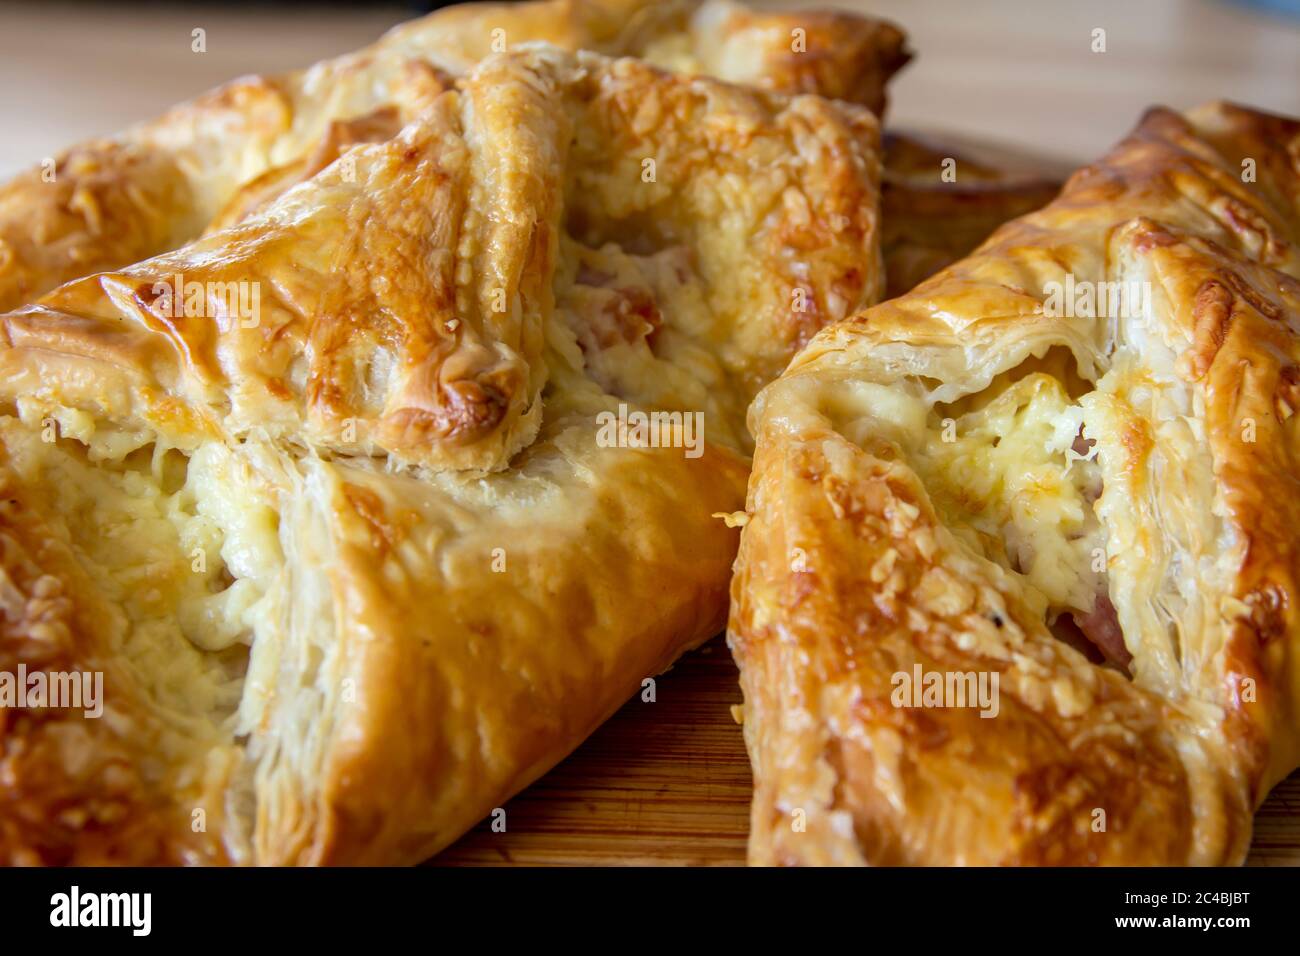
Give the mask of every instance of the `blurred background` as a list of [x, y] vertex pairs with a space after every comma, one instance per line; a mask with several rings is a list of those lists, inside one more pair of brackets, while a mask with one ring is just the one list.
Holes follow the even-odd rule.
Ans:
[[[840, 6], [891, 19], [908, 31], [916, 58], [892, 86], [891, 125], [913, 130], [952, 133], [981, 142], [1003, 144], [1076, 165], [1096, 156], [1130, 128], [1144, 109], [1155, 102], [1183, 108], [1215, 97], [1300, 116], [1300, 0], [1227, 3], [1222, 0], [909, 0], [757, 0], [752, 6], [785, 8]], [[0, 176], [7, 176], [80, 139], [113, 131], [242, 73], [283, 71], [362, 46], [396, 23], [443, 3], [136, 3], [0, 2]], [[191, 52], [191, 30], [205, 29], [207, 52]], [[1106, 52], [1092, 52], [1095, 29], [1106, 30]]]

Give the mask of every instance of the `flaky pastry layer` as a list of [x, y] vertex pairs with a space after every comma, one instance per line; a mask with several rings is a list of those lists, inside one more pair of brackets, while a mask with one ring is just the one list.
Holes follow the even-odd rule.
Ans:
[[445, 8], [396, 28], [370, 47], [293, 73], [240, 78], [115, 137], [80, 144], [0, 186], [0, 309], [12, 309], [71, 279], [120, 267], [177, 248], [205, 231], [224, 227], [325, 167], [352, 144], [386, 140], [427, 108], [432, 99], [487, 56], [533, 42], [618, 56], [636, 56], [666, 68], [704, 74], [777, 92], [820, 94], [864, 104], [880, 115], [885, 103], [885, 83], [908, 60], [902, 33], [890, 24], [852, 14], [809, 12], [792, 15], [756, 13], [731, 0], [534, 0], [522, 3], [475, 3]]
[[745, 691], [745, 734], [756, 777], [749, 858], [761, 864], [1208, 864], [1241, 862], [1249, 845], [1252, 811], [1300, 759], [1297, 510], [1297, 370], [1300, 366], [1300, 122], [1220, 103], [1181, 115], [1157, 108], [1107, 157], [1073, 176], [1055, 202], [1000, 229], [976, 252], [911, 291], [821, 332], [750, 410], [757, 446], [728, 630]]
[[[742, 415], [753, 395], [818, 328], [878, 298], [878, 126], [868, 110], [811, 96], [786, 97], [663, 72], [642, 63], [538, 46], [487, 58], [390, 139], [374, 128], [297, 184], [266, 182], [218, 229], [172, 252], [67, 284], [0, 318], [0, 601], [0, 670], [103, 675], [103, 717], [46, 705], [0, 710], [0, 860], [30, 863], [414, 863], [436, 852], [570, 752], [641, 684], [722, 626], [737, 533], [713, 515], [741, 507], [749, 456]], [[609, 423], [657, 415], [654, 440]]]

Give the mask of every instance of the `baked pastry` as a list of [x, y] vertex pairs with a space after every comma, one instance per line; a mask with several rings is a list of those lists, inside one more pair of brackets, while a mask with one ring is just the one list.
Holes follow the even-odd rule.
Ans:
[[733, 82], [779, 92], [815, 94], [862, 104], [882, 118], [887, 104], [886, 87], [892, 76], [912, 59], [903, 32], [891, 23], [845, 11], [800, 9], [796, 12], [754, 11], [733, 0], [707, 0], [703, 3], [677, 4], [682, 11], [674, 21], [664, 14], [671, 5], [655, 5], [657, 27], [649, 29], [639, 23], [631, 23], [622, 51], [674, 71], [713, 76]]
[[773, 91], [815, 94], [862, 104], [881, 117], [886, 103], [886, 83], [910, 58], [903, 33], [891, 23], [852, 13], [832, 10], [754, 11], [736, 0], [535, 0], [523, 3], [461, 4], [393, 29], [380, 46], [434, 59], [443, 68], [461, 72], [501, 46], [540, 40], [570, 50], [587, 49], [615, 56], [634, 56], [673, 71], [712, 76]]
[[[220, 230], [166, 255], [70, 283], [0, 319], [0, 672], [103, 677], [102, 719], [65, 707], [0, 708], [0, 861], [28, 863], [413, 863], [434, 853], [557, 762], [655, 673], [722, 627], [737, 533], [712, 515], [741, 508], [748, 465], [743, 418], [749, 399], [817, 328], [879, 297], [877, 125], [870, 111], [814, 97], [787, 97], [663, 73], [640, 62], [539, 47], [488, 58], [393, 138], [360, 145], [278, 197], [271, 181]], [[648, 434], [633, 416], [656, 413]]]
[[1073, 176], [1055, 202], [1000, 229], [975, 253], [904, 295], [823, 331], [758, 398], [750, 413], [757, 443], [728, 635], [743, 676], [744, 731], [755, 774], [749, 858], [757, 864], [1215, 864], [1241, 862], [1249, 845], [1252, 811], [1300, 759], [1300, 664], [1297, 460], [1300, 448], [1300, 122], [1220, 103], [1182, 115], [1156, 108], [1109, 156]]
[[[422, 103], [495, 50], [531, 41], [643, 58], [657, 66], [782, 92], [813, 93], [862, 104], [883, 116], [888, 80], [910, 60], [904, 34], [890, 23], [838, 11], [755, 12], [732, 0], [537, 0], [508, 4], [467, 4], [444, 9], [396, 28], [370, 48], [292, 74], [239, 79], [113, 139], [86, 142], [0, 187], [0, 308], [14, 308], [62, 282], [173, 249], [208, 229], [219, 228], [269, 190], [273, 194], [321, 169], [349, 144], [386, 138], [411, 119]], [[1017, 175], [907, 136], [893, 134], [886, 141], [883, 235], [889, 296], [898, 295], [969, 251], [1004, 221], [1044, 205], [1060, 184], [1038, 176]], [[940, 179], [940, 162], [957, 156], [962, 174], [954, 183]]]
[[346, 146], [390, 138], [439, 92], [487, 55], [530, 42], [544, 41], [568, 49], [645, 57], [661, 65], [789, 93], [821, 93], [883, 110], [885, 82], [907, 59], [902, 32], [885, 22], [840, 13], [756, 14], [729, 0], [536, 0], [517, 4], [467, 4], [441, 10], [398, 27], [366, 49], [289, 74], [241, 78], [113, 138], [84, 143], [0, 187], [0, 309], [12, 309], [73, 278], [117, 267], [176, 248], [210, 228], [219, 228], [329, 164]]
[[[914, 136], [887, 131], [884, 140], [884, 176], [882, 192], [882, 247], [887, 278], [886, 299], [900, 296], [940, 270], [971, 252], [1003, 223], [1036, 210], [1055, 197], [1062, 182], [1040, 171], [1016, 171], [970, 156], [961, 149]], [[952, 168], [952, 178], [945, 178], [946, 168]]]
[[428, 106], [431, 99], [450, 85], [450, 74], [427, 61], [378, 51], [364, 51], [285, 76], [241, 78], [110, 139], [85, 142], [0, 186], [0, 309], [12, 309], [69, 280], [124, 265], [174, 249], [198, 237], [213, 221], [225, 221], [278, 183], [282, 189], [324, 167], [349, 145], [389, 138]]

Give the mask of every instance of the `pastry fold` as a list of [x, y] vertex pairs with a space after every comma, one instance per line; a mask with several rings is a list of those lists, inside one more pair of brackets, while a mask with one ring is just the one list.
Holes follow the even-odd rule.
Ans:
[[737, 533], [714, 515], [741, 508], [748, 465], [745, 407], [815, 329], [879, 298], [878, 127], [870, 111], [814, 97], [787, 97], [664, 73], [642, 63], [538, 46], [488, 58], [390, 139], [357, 145], [286, 192], [267, 187], [225, 227], [173, 252], [68, 284], [0, 319], [0, 629], [0, 671], [103, 678], [102, 717], [59, 705], [0, 709], [0, 861], [34, 863], [414, 863], [435, 853], [571, 751], [646, 680], [722, 627]]
[[[351, 145], [390, 138], [434, 96], [488, 55], [531, 41], [644, 59], [660, 67], [785, 93], [812, 93], [865, 105], [880, 117], [885, 111], [887, 82], [912, 58], [901, 30], [885, 21], [837, 11], [755, 12], [732, 0], [534, 0], [521, 3], [475, 3], [443, 9], [396, 28], [369, 48], [292, 73], [241, 78], [115, 137], [82, 143], [0, 187], [0, 308], [15, 308], [65, 281], [165, 252], [226, 225], [328, 165]], [[900, 294], [977, 246], [999, 224], [1047, 203], [1060, 184], [1040, 177], [1012, 174], [906, 136], [892, 135], [885, 146], [884, 241], [889, 296]], [[961, 168], [956, 182], [940, 178], [944, 158], [956, 158]]]
[[1001, 228], [973, 254], [906, 294], [822, 331], [750, 410], [757, 447], [732, 595], [729, 640], [742, 672], [745, 735], [755, 775], [749, 859], [760, 864], [1224, 864], [1245, 858], [1254, 808], [1300, 760], [1297, 514], [1297, 381], [1300, 347], [1300, 122], [1218, 103], [1181, 115], [1157, 108], [1107, 157], [1074, 175], [1050, 205]]

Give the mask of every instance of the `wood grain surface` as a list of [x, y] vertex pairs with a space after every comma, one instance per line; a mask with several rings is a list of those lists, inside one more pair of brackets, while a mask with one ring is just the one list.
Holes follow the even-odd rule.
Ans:
[[436, 864], [621, 865], [742, 865], [745, 859], [751, 776], [741, 730], [730, 711], [741, 699], [736, 667], [721, 636], [686, 656], [656, 681], [654, 703], [634, 697], [572, 756], [506, 805], [506, 831], [493, 832], [487, 820], [434, 860]]
[[[436, 865], [744, 865], [751, 779], [740, 727], [732, 719], [730, 708], [741, 701], [736, 669], [722, 637], [686, 656], [657, 681], [655, 702], [632, 699], [565, 762], [506, 805], [506, 832], [494, 832], [486, 820], [432, 862]], [[1299, 771], [1278, 786], [1256, 816], [1250, 865], [1300, 865], [1300, 775]]]

